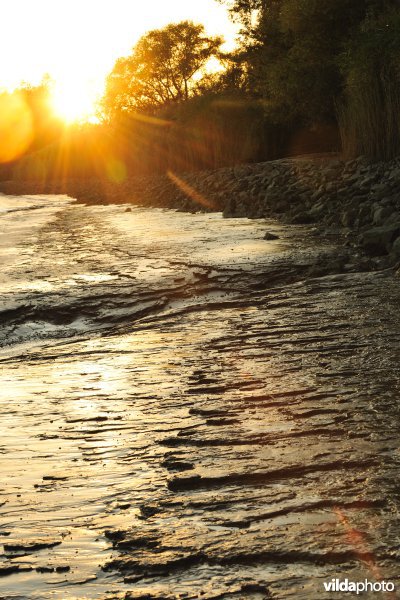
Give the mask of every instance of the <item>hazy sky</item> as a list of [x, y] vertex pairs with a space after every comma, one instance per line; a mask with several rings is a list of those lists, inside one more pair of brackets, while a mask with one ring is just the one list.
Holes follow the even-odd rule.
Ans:
[[34, 83], [39, 82], [44, 73], [49, 73], [62, 88], [79, 85], [89, 90], [98, 89], [105, 76], [111, 69], [117, 57], [127, 54], [140, 36], [150, 29], [158, 28], [168, 23], [188, 19], [205, 24], [208, 34], [222, 34], [232, 47], [236, 31], [225, 8], [213, 0], [19, 0], [1, 0], [0, 17], [0, 87], [15, 87], [23, 80]]

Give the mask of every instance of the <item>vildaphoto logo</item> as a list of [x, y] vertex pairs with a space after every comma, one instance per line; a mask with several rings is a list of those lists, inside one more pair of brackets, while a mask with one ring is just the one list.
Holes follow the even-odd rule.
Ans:
[[335, 578], [328, 582], [323, 583], [326, 592], [346, 592], [360, 594], [366, 592], [394, 592], [395, 586], [393, 582], [380, 581], [378, 582], [371, 582], [366, 579], [363, 581], [351, 581], [347, 578], [342, 580]]

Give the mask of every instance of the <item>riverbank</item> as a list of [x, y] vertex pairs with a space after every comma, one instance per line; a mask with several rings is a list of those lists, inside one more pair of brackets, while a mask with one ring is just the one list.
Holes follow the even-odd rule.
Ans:
[[183, 211], [223, 211], [224, 217], [277, 218], [285, 223], [296, 224], [315, 224], [321, 230], [338, 231], [348, 235], [349, 243], [360, 247], [371, 260], [371, 266], [380, 268], [394, 266], [400, 259], [400, 158], [388, 162], [370, 163], [364, 158], [346, 161], [335, 155], [312, 155], [179, 175], [172, 173], [150, 177], [133, 177], [119, 183], [98, 180], [58, 182], [50, 182], [45, 185], [34, 182], [1, 182], [0, 191], [7, 194], [65, 193], [86, 204], [111, 204], [130, 203], [139, 206], [173, 208]]

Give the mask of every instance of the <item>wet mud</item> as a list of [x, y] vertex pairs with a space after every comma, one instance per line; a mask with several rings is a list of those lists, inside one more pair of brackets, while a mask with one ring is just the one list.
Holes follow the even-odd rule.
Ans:
[[[85, 207], [52, 197], [30, 198], [16, 212], [11, 198], [0, 218], [5, 228], [1, 251], [0, 374], [1, 436], [0, 445], [0, 597], [6, 599], [255, 599], [314, 599], [332, 596], [322, 586], [333, 578], [399, 582], [399, 460], [400, 324], [398, 315], [400, 280], [390, 271], [362, 272], [356, 255], [339, 239], [324, 239], [313, 228], [242, 219], [223, 220], [220, 214], [192, 215], [163, 210], [134, 209], [127, 214], [123, 206]], [[267, 230], [278, 239], [263, 239]]]

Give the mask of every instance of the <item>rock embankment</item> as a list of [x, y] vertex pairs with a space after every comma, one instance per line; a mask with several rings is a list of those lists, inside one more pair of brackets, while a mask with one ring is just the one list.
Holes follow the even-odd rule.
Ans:
[[[370, 257], [387, 257], [387, 264], [395, 262], [400, 258], [400, 159], [372, 164], [362, 158], [346, 161], [330, 157], [303, 157], [305, 158], [288, 159], [218, 170], [210, 174], [192, 174], [184, 180], [216, 206], [222, 207], [225, 217], [238, 217], [261, 218], [278, 217], [287, 223], [300, 224], [318, 224], [324, 228], [347, 230]], [[178, 198], [174, 198], [174, 206], [178, 204]]]
[[391, 255], [394, 260], [400, 258], [400, 159], [387, 163], [368, 164], [363, 158], [351, 161], [333, 160], [323, 160], [318, 162], [308, 159], [284, 160], [258, 165], [254, 173], [244, 176], [237, 185], [231, 187], [232, 198], [227, 202], [224, 211], [225, 216], [237, 216], [260, 217], [280, 216], [285, 222], [296, 224], [317, 223], [329, 228], [340, 228], [356, 234], [359, 242], [368, 255], [375, 257]]
[[0, 191], [10, 194], [33, 193], [66, 193], [88, 204], [130, 203], [144, 206], [174, 208], [185, 211], [223, 211], [225, 217], [278, 218], [287, 223], [300, 224], [318, 224], [325, 228], [347, 230], [370, 257], [380, 257], [381, 264], [394, 264], [400, 257], [400, 157], [390, 162], [369, 163], [365, 158], [346, 161], [332, 155], [291, 158], [179, 175], [172, 173], [149, 177], [132, 177], [119, 184], [102, 180], [72, 181], [41, 186], [24, 182], [2, 182]]

